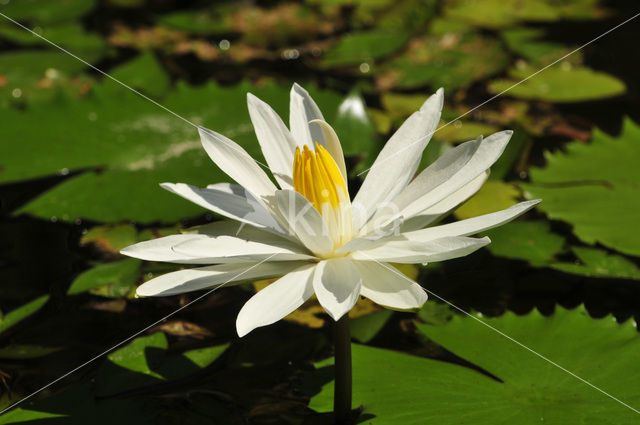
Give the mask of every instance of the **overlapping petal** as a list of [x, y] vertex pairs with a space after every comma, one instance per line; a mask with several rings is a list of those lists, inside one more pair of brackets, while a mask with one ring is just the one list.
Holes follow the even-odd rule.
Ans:
[[[306, 265], [304, 262], [267, 262], [258, 263], [253, 262], [224, 264], [176, 271], [162, 275], [146, 282], [138, 287], [136, 293], [140, 296], [167, 296], [225, 285], [226, 286], [245, 280], [278, 276]], [[274, 255], [273, 259], [278, 258]]]
[[412, 310], [420, 307], [427, 301], [427, 293], [420, 285], [410, 279], [390, 264], [371, 261], [357, 261], [353, 263], [358, 269], [362, 278], [361, 294], [378, 304], [392, 309], [403, 310]]
[[443, 103], [443, 90], [439, 89], [434, 95], [429, 98], [419, 110], [409, 117], [387, 142], [371, 167], [353, 203], [357, 229], [367, 222], [376, 209], [392, 199], [407, 185], [416, 172], [422, 154], [438, 124]]
[[312, 264], [307, 264], [299, 267], [267, 286], [252, 297], [242, 308], [238, 315], [236, 323], [237, 332], [241, 337], [258, 327], [269, 325], [281, 319], [295, 310], [313, 295], [313, 277], [316, 266]]
[[313, 288], [320, 303], [325, 310], [334, 320], [338, 320], [351, 309], [356, 302], [360, 293], [362, 279], [358, 270], [350, 259], [344, 258], [335, 258], [322, 261], [317, 265], [313, 279]]

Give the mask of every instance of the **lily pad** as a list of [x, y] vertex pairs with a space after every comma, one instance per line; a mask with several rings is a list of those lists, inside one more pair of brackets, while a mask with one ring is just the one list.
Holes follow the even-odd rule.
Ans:
[[166, 93], [170, 83], [169, 77], [153, 54], [149, 52], [145, 52], [133, 60], [112, 70], [111, 75], [130, 86], [143, 91], [148, 94], [158, 98]]
[[512, 25], [522, 21], [533, 21], [546, 22], [564, 19], [587, 19], [602, 16], [603, 12], [598, 6], [598, 0], [571, 0], [562, 2], [551, 0], [484, 0], [480, 1], [474, 0], [447, 0], [444, 9], [444, 15], [448, 18], [462, 20], [474, 25], [490, 28], [498, 28]]
[[454, 211], [455, 216], [459, 219], [465, 219], [481, 215], [490, 213], [504, 209], [516, 204], [520, 193], [517, 187], [513, 184], [500, 181], [487, 181], [476, 194]]
[[197, 371], [213, 363], [227, 348], [228, 344], [206, 347], [187, 351], [179, 355], [171, 355], [167, 354], [168, 342], [163, 332], [157, 332], [150, 335], [136, 338], [132, 342], [112, 353], [108, 357], [108, 361], [100, 368], [97, 379], [99, 395], [114, 394], [125, 390], [158, 383], [170, 379], [175, 379]]
[[122, 297], [131, 293], [141, 274], [141, 260], [129, 258], [110, 263], [100, 264], [80, 274], [72, 283], [66, 294], [72, 295], [91, 290], [91, 292], [100, 295], [111, 297]]
[[51, 24], [68, 21], [78, 18], [92, 9], [95, 4], [95, 0], [67, 0], [52, 2], [48, 0], [10, 0], [2, 3], [2, 13], [17, 21], [35, 23], [40, 25]]
[[[541, 40], [545, 34], [544, 30], [533, 28], [510, 28], [501, 32], [502, 38], [509, 49], [518, 54], [531, 63], [539, 67], [549, 64], [565, 55], [571, 51], [567, 46], [553, 42]], [[581, 52], [575, 52], [566, 59], [571, 63], [578, 64], [581, 60]]]
[[394, 87], [401, 88], [414, 88], [428, 86], [432, 88], [445, 87], [449, 90], [453, 90], [467, 87], [474, 82], [496, 73], [503, 69], [508, 64], [508, 58], [499, 40], [472, 33], [451, 33], [440, 36], [428, 35], [414, 38], [408, 44], [406, 53], [394, 59], [387, 62], [381, 67], [376, 80], [378, 87], [384, 90]]
[[547, 69], [531, 78], [512, 88], [510, 87], [531, 75], [539, 69], [525, 65], [513, 69], [509, 72], [511, 79], [503, 79], [494, 81], [489, 84], [489, 89], [492, 93], [496, 94], [508, 89], [509, 91], [504, 95], [531, 100], [541, 100], [562, 103], [578, 102], [608, 98], [622, 94], [627, 90], [624, 82], [606, 73], [595, 71], [585, 67], [573, 67], [569, 61]]
[[[230, 179], [215, 167], [202, 148], [195, 128], [109, 81], [104, 81], [82, 99], [73, 101], [62, 99], [53, 104], [34, 105], [27, 111], [8, 110], [2, 113], [6, 124], [0, 128], [0, 137], [4, 142], [0, 147], [0, 183], [13, 182], [62, 173], [86, 170], [65, 180], [60, 184], [27, 204], [19, 211], [47, 218], [54, 217], [64, 220], [83, 218], [104, 222], [131, 220], [142, 222], [171, 222], [202, 213], [202, 209], [159, 188], [161, 182], [184, 182], [201, 186]], [[197, 89], [182, 83], [162, 101], [163, 105], [193, 122], [216, 130], [235, 140], [256, 158], [264, 163], [246, 109], [246, 92], [251, 91], [282, 113], [288, 109], [288, 88], [270, 84], [254, 87], [246, 83], [231, 87], [221, 87], [213, 83]], [[329, 122], [342, 115], [338, 111], [342, 98], [335, 93], [327, 91], [320, 92], [309, 88]], [[346, 146], [345, 154], [363, 153], [361, 145]], [[347, 117], [363, 120], [347, 108]], [[38, 127], [28, 124], [38, 122]]]
[[44, 306], [49, 299], [49, 295], [43, 295], [19, 307], [4, 315], [0, 315], [0, 334], [38, 311]]
[[594, 131], [592, 140], [589, 144], [575, 141], [566, 145], [566, 152], [546, 153], [547, 164], [545, 168], [531, 168], [531, 184], [521, 184], [528, 197], [545, 199], [537, 208], [547, 213], [550, 218], [566, 221], [573, 225], [573, 231], [582, 240], [588, 244], [599, 242], [615, 250], [632, 255], [640, 256], [640, 228], [637, 224], [637, 213], [640, 209], [640, 189], [637, 183], [640, 179], [640, 170], [637, 165], [637, 160], [640, 156], [640, 128], [630, 120], [626, 120], [621, 134], [616, 138], [599, 131]]
[[485, 232], [481, 235], [490, 237], [491, 243], [487, 247], [492, 254], [506, 258], [519, 259], [528, 261], [531, 265], [540, 267], [545, 266], [554, 261], [556, 255], [562, 252], [565, 241], [563, 237], [551, 231], [549, 222], [541, 220], [534, 221], [515, 221]]
[[108, 225], [102, 226], [96, 226], [90, 229], [87, 233], [83, 235], [80, 241], [81, 246], [91, 244], [103, 252], [114, 255], [118, 255], [120, 250], [139, 241], [137, 231], [133, 225], [126, 224], [112, 226]]
[[365, 62], [371, 62], [384, 57], [396, 51], [405, 44], [409, 37], [404, 33], [390, 33], [383, 31], [372, 30], [367, 31], [352, 33], [340, 38], [337, 44], [327, 51], [322, 61], [323, 67], [333, 67], [349, 65], [358, 65]]
[[640, 280], [640, 268], [633, 262], [620, 255], [612, 254], [600, 249], [583, 247], [573, 247], [572, 249], [579, 261], [576, 263], [554, 263], [550, 265], [551, 267], [564, 272], [592, 277], [597, 277], [618, 278]]
[[[606, 396], [471, 318], [457, 316], [444, 325], [416, 324], [417, 328], [435, 342], [493, 375], [496, 379], [464, 366], [353, 344], [354, 390], [354, 405], [363, 404], [364, 411], [361, 417], [371, 424], [416, 424], [435, 423], [443, 425], [466, 423], [477, 425], [490, 424], [590, 423], [633, 424], [637, 422], [637, 413]], [[558, 308], [552, 317], [546, 317], [535, 311], [522, 318], [510, 313], [495, 319], [481, 319], [496, 328], [632, 406], [640, 404], [640, 390], [635, 383], [640, 376], [640, 369], [636, 360], [640, 352], [640, 338], [631, 320], [620, 325], [611, 317], [598, 320], [591, 319], [583, 308], [568, 310]], [[307, 386], [319, 392], [312, 397], [310, 407], [317, 411], [331, 411], [333, 382], [322, 385], [322, 371], [330, 371], [332, 360], [316, 365], [321, 369], [311, 376]]]

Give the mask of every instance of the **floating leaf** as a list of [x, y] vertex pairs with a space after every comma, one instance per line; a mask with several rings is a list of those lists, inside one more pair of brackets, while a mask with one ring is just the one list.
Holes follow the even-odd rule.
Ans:
[[171, 355], [167, 353], [168, 344], [165, 335], [161, 332], [157, 332], [150, 335], [137, 338], [127, 345], [112, 353], [108, 357], [109, 361], [103, 364], [98, 374], [98, 393], [102, 395], [113, 394], [137, 387], [150, 385], [161, 382], [167, 379], [175, 379], [185, 376], [211, 364], [226, 350], [228, 344], [201, 348], [187, 351], [179, 355]]
[[490, 236], [491, 242], [487, 247], [490, 251], [494, 255], [506, 258], [519, 259], [528, 261], [532, 266], [545, 266], [554, 261], [556, 255], [562, 252], [565, 240], [562, 236], [551, 232], [550, 226], [549, 222], [540, 220], [534, 221], [515, 221], [482, 233], [482, 235]]
[[359, 317], [350, 321], [351, 334], [352, 338], [362, 343], [366, 343], [373, 339], [376, 335], [384, 326], [391, 317], [393, 312], [387, 309], [384, 309], [373, 313]]
[[554, 66], [510, 89], [510, 87], [533, 74], [538, 69], [525, 65], [509, 71], [512, 79], [492, 81], [489, 85], [489, 90], [496, 94], [508, 89], [507, 95], [518, 98], [556, 102], [577, 102], [607, 98], [619, 95], [626, 91], [626, 86], [622, 81], [606, 73], [595, 71], [585, 67], [574, 67], [567, 62], [558, 66]]
[[[132, 220], [143, 222], [161, 221], [169, 222], [203, 213], [203, 209], [158, 187], [161, 182], [184, 182], [201, 186], [230, 179], [215, 167], [202, 148], [195, 128], [109, 81], [105, 81], [84, 98], [73, 102], [61, 100], [52, 105], [34, 105], [27, 111], [3, 111], [4, 124], [0, 130], [0, 138], [5, 142], [0, 147], [0, 182], [6, 183], [72, 171], [88, 170], [71, 177], [26, 205], [20, 211], [48, 218], [53, 216], [65, 220], [83, 218], [105, 222]], [[246, 108], [246, 92], [251, 91], [282, 113], [288, 109], [288, 88], [268, 84], [255, 88], [246, 83], [231, 87], [221, 87], [212, 83], [207, 86], [196, 88], [181, 84], [163, 100], [163, 105], [196, 123], [213, 129], [233, 139], [260, 161], [261, 155]], [[333, 92], [320, 92], [309, 88], [329, 122], [334, 121], [341, 98]], [[345, 149], [345, 154], [362, 153], [362, 146], [350, 149]], [[48, 137], [42, 137], [44, 127]], [[38, 127], [28, 124], [38, 122]]]
[[52, 24], [72, 20], [83, 15], [93, 8], [95, 4], [95, 0], [66, 0], [54, 2], [47, 0], [10, 0], [2, 3], [2, 13], [17, 21], [25, 21], [42, 25], [45, 24]]
[[49, 299], [49, 295], [43, 295], [23, 305], [0, 317], [0, 334], [19, 322], [34, 314], [44, 306]]
[[461, 206], [453, 212], [458, 219], [465, 219], [505, 209], [516, 204], [520, 193], [516, 186], [512, 184], [499, 181], [486, 181], [480, 190]]
[[322, 66], [327, 67], [333, 67], [349, 65], [358, 65], [362, 63], [371, 62], [389, 55], [397, 50], [405, 44], [408, 39], [408, 35], [404, 33], [389, 33], [385, 31], [370, 30], [348, 34], [340, 38], [337, 44], [327, 51], [322, 61]]
[[392, 87], [405, 88], [414, 88], [428, 85], [432, 88], [445, 87], [449, 90], [453, 90], [467, 87], [472, 83], [498, 72], [508, 64], [508, 58], [499, 41], [491, 38], [471, 33], [458, 33], [439, 36], [430, 35], [413, 38], [409, 43], [406, 53], [380, 67], [380, 72], [377, 77], [377, 86], [384, 90]]
[[[545, 34], [544, 30], [532, 28], [511, 28], [501, 32], [502, 38], [510, 49], [524, 58], [528, 61], [537, 66], [542, 66], [547, 65], [569, 53], [570, 49], [563, 45], [553, 42], [544, 41], [540, 40]], [[581, 60], [581, 52], [575, 52], [566, 59], [571, 63], [578, 64]]]
[[598, 8], [598, 0], [571, 0], [562, 2], [551, 0], [485, 0], [479, 1], [457, 0], [447, 0], [443, 10], [446, 18], [462, 20], [474, 25], [491, 28], [498, 28], [512, 25], [522, 21], [554, 21], [562, 19], [585, 19], [599, 17], [604, 13]]
[[70, 296], [90, 290], [94, 293], [105, 296], [114, 297], [121, 297], [125, 296], [131, 292], [139, 278], [141, 273], [140, 268], [141, 261], [133, 258], [128, 258], [114, 262], [100, 264], [80, 274], [72, 283], [67, 292]]
[[[353, 345], [354, 391], [354, 405], [364, 405], [362, 417], [369, 424], [414, 424], [435, 423], [443, 425], [466, 423], [477, 425], [503, 423], [529, 425], [544, 423], [599, 423], [634, 424], [637, 420], [637, 414], [471, 318], [455, 316], [444, 325], [415, 324], [421, 332], [450, 351], [497, 377], [501, 382], [467, 367], [359, 345]], [[583, 308], [571, 311], [558, 308], [551, 318], [534, 311], [523, 318], [510, 313], [495, 319], [482, 319], [494, 327], [632, 406], [640, 403], [640, 390], [635, 383], [640, 377], [637, 358], [640, 353], [640, 338], [631, 320], [620, 325], [611, 317], [598, 320], [591, 319]], [[333, 399], [333, 382], [323, 385], [323, 371], [330, 371], [330, 360], [318, 365], [321, 369], [307, 379], [307, 389], [320, 391], [311, 398], [310, 407], [317, 411], [331, 411]]]
[[133, 60], [112, 70], [111, 75], [121, 81], [132, 87], [139, 89], [146, 93], [155, 97], [160, 97], [165, 94], [170, 85], [169, 77], [152, 53], [146, 52]]
[[90, 229], [87, 233], [83, 235], [80, 241], [81, 245], [92, 244], [101, 251], [113, 255], [118, 254], [121, 249], [138, 242], [138, 237], [136, 228], [129, 224], [124, 224], [112, 226], [108, 225], [102, 226], [96, 226]]
[[636, 159], [640, 157], [640, 127], [626, 119], [620, 137], [612, 137], [595, 130], [591, 143], [573, 142], [566, 145], [566, 153], [559, 152], [546, 154], [547, 167], [531, 169], [531, 184], [521, 184], [529, 197], [545, 199], [538, 207], [552, 218], [566, 221], [573, 225], [573, 231], [580, 239], [589, 244], [599, 242], [611, 248], [627, 254], [640, 256], [640, 228], [637, 224], [637, 213], [640, 209], [640, 189], [637, 183], [640, 179], [640, 174]]
[[640, 280], [640, 268], [633, 262], [619, 255], [614, 254], [610, 254], [603, 250], [595, 248], [579, 247], [572, 247], [573, 251], [580, 261], [579, 263], [552, 263], [550, 267], [569, 273], [595, 277], [619, 278]]
[[[69, 92], [76, 94], [86, 94], [88, 87], [88, 81], [74, 81], [69, 79], [84, 69], [86, 65], [67, 55], [56, 51], [40, 50], [35, 51], [23, 50], [0, 54], [0, 106], [5, 106], [16, 103], [21, 104], [33, 100], [38, 101], [49, 100], [62, 93]], [[0, 131], [3, 136], [5, 131]]]

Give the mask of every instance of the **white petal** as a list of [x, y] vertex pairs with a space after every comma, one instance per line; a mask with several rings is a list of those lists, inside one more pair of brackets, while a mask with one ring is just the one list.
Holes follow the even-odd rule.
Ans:
[[261, 290], [245, 303], [238, 315], [236, 323], [238, 335], [241, 337], [258, 327], [269, 325], [283, 318], [301, 306], [313, 293], [312, 279], [314, 274], [315, 264], [310, 264], [301, 267], [289, 273]]
[[426, 242], [435, 239], [451, 236], [467, 236], [499, 226], [512, 220], [532, 208], [541, 201], [541, 199], [522, 202], [504, 210], [467, 219], [448, 224], [441, 225], [402, 234], [406, 238], [411, 241], [420, 242]]
[[216, 263], [260, 261], [272, 258], [276, 254], [273, 261], [311, 260], [315, 258], [307, 252], [300, 252], [295, 245], [284, 240], [276, 242], [267, 243], [226, 235], [213, 237], [193, 238], [172, 246], [173, 251], [181, 255], [205, 259], [204, 263]]
[[312, 252], [320, 256], [328, 255], [333, 250], [333, 241], [331, 238], [327, 224], [320, 214], [306, 198], [297, 192], [289, 190], [278, 190], [276, 194], [277, 203], [281, 213], [288, 223], [290, 228], [304, 245]]
[[223, 171], [239, 184], [260, 200], [263, 196], [271, 196], [277, 188], [262, 169], [255, 161], [241, 146], [222, 135], [206, 128], [199, 127], [199, 131], [202, 143], [204, 148], [210, 157], [216, 164]]
[[317, 119], [309, 122], [310, 127], [313, 131], [317, 126], [324, 136], [324, 143], [319, 143], [327, 150], [334, 160], [341, 174], [346, 186], [348, 180], [344, 156], [341, 144], [335, 131], [328, 123], [322, 120]]
[[186, 199], [212, 211], [229, 218], [258, 227], [265, 228], [276, 233], [282, 234], [286, 233], [269, 210], [250, 193], [241, 186], [235, 184], [221, 183], [209, 186], [205, 189], [182, 183], [164, 183], [160, 186]]
[[500, 156], [504, 150], [512, 134], [512, 131], [503, 131], [494, 134], [483, 140], [479, 139], [475, 141], [465, 143], [450, 151], [421, 173], [398, 197], [393, 200], [404, 217], [409, 218], [445, 199], [485, 172]]
[[458, 190], [434, 205], [422, 211], [418, 214], [403, 222], [401, 228], [402, 233], [423, 228], [452, 210], [475, 194], [482, 186], [488, 178], [488, 172], [484, 172]]
[[353, 203], [353, 209], [356, 221], [356, 229], [360, 228], [378, 208], [393, 198], [404, 188], [414, 175], [419, 164], [422, 153], [429, 141], [439, 121], [443, 102], [443, 90], [439, 89], [434, 95], [429, 98], [421, 108], [407, 119], [385, 145], [367, 175]]
[[437, 239], [431, 240], [425, 242], [406, 240], [393, 240], [385, 242], [371, 249], [355, 252], [351, 254], [351, 258], [356, 260], [388, 262], [405, 263], [423, 263], [448, 260], [454, 258], [465, 256], [490, 243], [490, 239], [487, 237], [482, 238], [456, 237], [445, 237]]
[[292, 176], [294, 155], [296, 143], [289, 130], [283, 122], [278, 114], [267, 104], [248, 92], [247, 97], [249, 113], [263, 154], [272, 173], [282, 189], [292, 189]]
[[224, 264], [184, 270], [168, 273], [148, 281], [138, 287], [136, 293], [140, 296], [167, 296], [224, 285], [226, 286], [236, 281], [277, 276], [285, 274], [304, 265], [304, 262], [279, 262], [251, 263], [240, 263]]
[[326, 147], [324, 139], [324, 133], [318, 128], [311, 128], [308, 123], [313, 120], [324, 120], [322, 113], [307, 91], [297, 84], [294, 84], [290, 93], [290, 127], [291, 133], [296, 143], [301, 149], [306, 144], [312, 149], [315, 141]]
[[[352, 239], [335, 251], [338, 254], [353, 252], [355, 251], [368, 249], [379, 244], [389, 237], [399, 236], [401, 227], [403, 223], [402, 217], [396, 216], [384, 224], [379, 227], [373, 227], [370, 231], [367, 227], [366, 235]], [[368, 227], [371, 223], [370, 221], [367, 225]]]
[[122, 249], [120, 253], [131, 257], [149, 261], [170, 262], [186, 264], [209, 264], [212, 262], [206, 261], [202, 261], [192, 256], [179, 253], [173, 251], [172, 247], [183, 242], [195, 239], [205, 238], [208, 236], [193, 234], [180, 234], [178, 235], [172, 235], [151, 240], [140, 242]]
[[394, 267], [386, 263], [380, 263], [373, 261], [358, 261], [354, 263], [358, 269], [362, 278], [362, 283], [361, 294], [378, 304], [394, 309], [401, 310], [412, 310], [420, 307], [427, 301], [427, 293], [421, 286], [407, 277]]
[[358, 270], [350, 259], [346, 258], [337, 258], [319, 262], [316, 268], [313, 279], [313, 287], [318, 300], [327, 313], [336, 321], [338, 320], [352, 308], [358, 299], [362, 280]]

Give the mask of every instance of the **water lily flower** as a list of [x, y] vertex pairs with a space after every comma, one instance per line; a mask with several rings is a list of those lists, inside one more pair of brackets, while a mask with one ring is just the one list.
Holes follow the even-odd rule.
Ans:
[[504, 210], [456, 222], [427, 227], [475, 193], [485, 181], [490, 167], [501, 155], [511, 137], [512, 131], [503, 131], [463, 143], [448, 151], [416, 176], [422, 153], [439, 121], [443, 102], [442, 88], [430, 97], [419, 110], [409, 117], [384, 146], [355, 197], [351, 200], [343, 152], [338, 137], [306, 90], [296, 84], [290, 92], [290, 124], [288, 129], [273, 108], [248, 93], [248, 109], [258, 140], [274, 181], [240, 145], [214, 131], [203, 128], [199, 130], [203, 146], [210, 157], [235, 183], [220, 183], [201, 188], [182, 183], [163, 183], [162, 187], [212, 211], [235, 221], [222, 221], [198, 227], [185, 233], [138, 243], [122, 250], [123, 254], [140, 259], [207, 266], [183, 269], [154, 278], [138, 287], [139, 296], [166, 296], [254, 279], [281, 277], [253, 296], [242, 308], [237, 318], [237, 332], [241, 337], [256, 328], [276, 322], [296, 309], [314, 294], [326, 312], [336, 321], [345, 315], [362, 295], [390, 309], [411, 310], [421, 307], [427, 299], [425, 289], [397, 271], [390, 263], [427, 263], [465, 256], [488, 244], [489, 237], [476, 238], [472, 235], [508, 222], [534, 206], [539, 200], [523, 202]]

